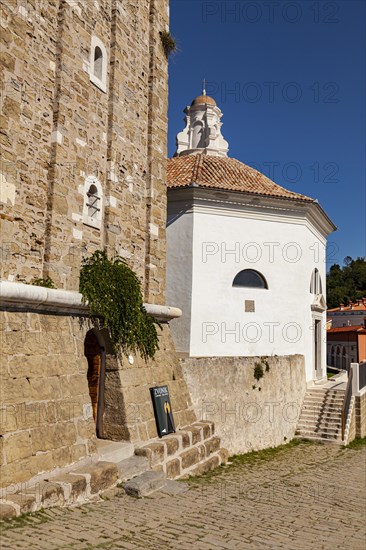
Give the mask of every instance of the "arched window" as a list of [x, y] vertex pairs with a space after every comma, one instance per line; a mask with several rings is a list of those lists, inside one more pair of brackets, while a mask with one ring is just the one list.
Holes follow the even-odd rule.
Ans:
[[333, 344], [331, 347], [330, 364], [330, 365], [334, 367], [335, 365], [335, 349]]
[[97, 45], [94, 50], [94, 75], [100, 80], [102, 80], [103, 58], [103, 54], [101, 48]]
[[90, 80], [100, 89], [105, 93], [107, 89], [107, 52], [105, 47], [102, 41], [97, 38], [96, 36], [92, 36], [91, 45], [89, 67], [89, 72]]
[[101, 184], [97, 178], [93, 176], [88, 176], [84, 183], [84, 196], [83, 219], [83, 223], [98, 229], [101, 227], [103, 199], [103, 193]]
[[205, 146], [204, 139], [204, 130], [203, 123], [200, 121], [196, 121], [194, 124], [192, 132], [192, 148], [202, 148]]
[[100, 197], [98, 196], [98, 192], [97, 188], [93, 183], [89, 188], [88, 192], [87, 193], [87, 200], [88, 216], [92, 218], [96, 219], [100, 210]]
[[321, 278], [319, 272], [317, 268], [316, 267], [313, 271], [311, 278], [310, 289], [310, 293], [315, 295], [322, 294], [322, 283]]
[[262, 274], [257, 271], [250, 269], [246, 269], [239, 272], [235, 277], [232, 284], [233, 288], [234, 287], [261, 288], [268, 289], [268, 285], [265, 279]]

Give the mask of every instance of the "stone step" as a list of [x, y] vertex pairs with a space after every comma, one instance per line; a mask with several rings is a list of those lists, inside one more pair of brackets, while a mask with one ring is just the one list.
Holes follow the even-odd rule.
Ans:
[[300, 440], [304, 439], [324, 444], [339, 444], [340, 446], [344, 442], [340, 439], [331, 439], [319, 437], [319, 435], [315, 435], [313, 436], [309, 435], [305, 436], [297, 434], [296, 433], [295, 438], [296, 439], [300, 439]]
[[5, 501], [1, 498], [0, 514], [3, 512], [10, 516], [16, 516], [22, 514], [56, 506], [82, 504], [93, 498], [98, 498], [105, 490], [115, 486], [118, 480], [118, 470], [115, 463], [101, 461], [103, 462], [92, 463], [77, 467], [75, 470], [55, 477], [47, 477], [36, 484], [18, 492], [7, 496]]
[[318, 411], [311, 410], [302, 411], [298, 420], [299, 422], [303, 420], [320, 420], [341, 421], [342, 415], [341, 411], [327, 411], [322, 410]]
[[345, 394], [346, 393], [339, 392], [329, 393], [325, 393], [318, 391], [315, 391], [311, 392], [307, 392], [305, 397], [310, 397], [318, 399], [343, 399]]
[[148, 459], [150, 467], [154, 467], [167, 461], [172, 457], [181, 453], [185, 450], [198, 444], [202, 444], [213, 436], [214, 432], [214, 425], [210, 422], [197, 422], [180, 430], [175, 433], [157, 440], [156, 439], [140, 447], [135, 448], [135, 454], [139, 456], [143, 456]]
[[137, 456], [135, 455], [131, 457], [123, 460], [116, 464], [119, 472], [119, 478], [122, 483], [144, 473], [150, 469], [149, 462], [146, 457], [142, 456]]
[[312, 437], [319, 437], [323, 439], [328, 439], [332, 440], [339, 439], [341, 434], [340, 433], [326, 433], [322, 431], [301, 430], [297, 430], [295, 435], [300, 435], [300, 436], [305, 438]]
[[342, 425], [342, 422], [340, 418], [330, 420], [326, 418], [314, 417], [310, 417], [312, 418], [300, 418], [299, 422], [298, 423], [298, 427], [301, 426], [310, 426], [314, 425], [319, 426], [323, 426], [326, 428], [337, 428], [337, 427]]
[[214, 427], [213, 423], [205, 422], [197, 422], [190, 426], [184, 428], [176, 433], [148, 443], [141, 447], [135, 449], [135, 454], [146, 459], [149, 466], [153, 471], [163, 471], [169, 479], [177, 479], [191, 475], [198, 475], [219, 465], [227, 460], [227, 451], [220, 449], [220, 438], [214, 435]]
[[118, 442], [106, 440], [98, 439], [97, 444], [98, 460], [103, 461], [118, 463], [125, 459], [132, 457], [134, 454], [134, 447], [132, 443], [123, 441]]
[[341, 414], [343, 406], [339, 406], [329, 405], [328, 406], [320, 405], [319, 406], [315, 405], [304, 404], [301, 408], [301, 415], [305, 410], [306, 412], [311, 411], [319, 413], [323, 413], [321, 412], [328, 413]]
[[326, 398], [320, 399], [314, 396], [306, 396], [304, 400], [304, 403], [306, 403], [331, 404], [342, 404], [344, 400], [342, 399], [344, 398]]
[[142, 474], [124, 483], [123, 487], [126, 493], [131, 496], [140, 498], [151, 494], [161, 489], [166, 485], [167, 481], [165, 472], [147, 471]]
[[297, 427], [297, 431], [303, 431], [316, 432], [330, 434], [338, 434], [341, 429], [341, 425], [335, 427], [331, 426], [320, 426], [317, 424], [299, 424]]
[[339, 395], [337, 394], [343, 395], [345, 394], [345, 390], [341, 389], [332, 389], [312, 388], [308, 390], [307, 390], [306, 394], [314, 394], [333, 395]]
[[308, 429], [312, 430], [314, 429], [318, 429], [322, 430], [323, 429], [327, 430], [331, 429], [338, 430], [341, 428], [341, 423], [327, 424], [329, 423], [323, 423], [315, 421], [316, 422], [299, 422], [297, 429]]
[[305, 411], [307, 412], [303, 412], [300, 416], [299, 421], [306, 420], [317, 420], [335, 422], [341, 421], [342, 415], [334, 412], [320, 411], [322, 412], [316, 411], [318, 412]]

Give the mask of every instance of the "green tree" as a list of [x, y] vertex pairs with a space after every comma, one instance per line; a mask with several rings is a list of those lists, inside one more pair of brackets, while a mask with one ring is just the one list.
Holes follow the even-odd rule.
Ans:
[[354, 260], [348, 255], [344, 260], [344, 266], [340, 267], [337, 263], [331, 266], [327, 275], [327, 304], [329, 308], [337, 307], [342, 303], [347, 304], [352, 301], [362, 298], [366, 296], [366, 263], [365, 258], [359, 257]]

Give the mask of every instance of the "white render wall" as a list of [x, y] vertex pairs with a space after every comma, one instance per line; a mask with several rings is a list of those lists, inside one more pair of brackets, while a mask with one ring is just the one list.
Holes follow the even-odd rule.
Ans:
[[[317, 268], [320, 272], [324, 295], [326, 281], [325, 240], [305, 219], [291, 220], [285, 216], [273, 215], [265, 216], [262, 208], [257, 219], [243, 209], [240, 213], [232, 211], [199, 207], [194, 209], [194, 213], [184, 214], [169, 226], [167, 235], [168, 249], [168, 299], [183, 310], [183, 318], [173, 322], [171, 326], [178, 350], [186, 352], [192, 357], [282, 355], [304, 354], [306, 377], [308, 381], [316, 378], [314, 371], [314, 347], [313, 318], [311, 307], [314, 297], [310, 292], [310, 282], [313, 269]], [[232, 288], [232, 281], [238, 272], [246, 268], [258, 270], [267, 280], [269, 289]], [[190, 264], [187, 260], [190, 235], [182, 218], [193, 216], [193, 251], [192, 279], [189, 275]], [[326, 358], [325, 312], [316, 315], [322, 320], [322, 369], [325, 376]], [[255, 313], [246, 313], [244, 306], [245, 300], [255, 300]], [[190, 284], [192, 291], [191, 309], [187, 300]], [[181, 271], [186, 272], [184, 277], [175, 275]], [[174, 257], [174, 267], [172, 250], [177, 251]], [[181, 258], [179, 250], [185, 251]]]
[[192, 266], [193, 217], [192, 213], [187, 213], [182, 216], [178, 215], [168, 216], [167, 234], [169, 234], [167, 241], [167, 277], [167, 302], [168, 304], [171, 296], [175, 296], [177, 300], [175, 304], [178, 308], [182, 310], [182, 316], [178, 324], [174, 320], [170, 322], [171, 329], [174, 335], [175, 347], [177, 352], [184, 352], [188, 350], [190, 345], [192, 278], [193, 273]]

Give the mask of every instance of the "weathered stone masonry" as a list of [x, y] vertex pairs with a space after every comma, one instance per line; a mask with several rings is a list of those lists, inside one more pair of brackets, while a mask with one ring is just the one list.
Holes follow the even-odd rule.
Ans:
[[[165, 175], [167, 110], [167, 63], [158, 32], [168, 29], [168, 0], [108, 1], [99, 2], [5, 2], [2, 9], [2, 77], [4, 83], [2, 129], [3, 162], [1, 171], [6, 184], [2, 205], [3, 252], [7, 261], [3, 262], [2, 278], [29, 282], [35, 277], [50, 275], [59, 288], [77, 289], [81, 255], [104, 246], [127, 257], [144, 281], [146, 301], [163, 303], [165, 288], [165, 224], [166, 208]], [[88, 174], [98, 177], [103, 189], [103, 222], [100, 231], [83, 224], [84, 182]], [[89, 77], [91, 44], [94, 35], [103, 42], [107, 53], [106, 93], [92, 82]]]
[[[106, 0], [90, 1], [60, 0], [47, 1], [4, 1], [1, 6], [1, 74], [4, 85], [2, 90], [1, 141], [2, 148], [0, 212], [1, 224], [2, 280], [29, 283], [35, 278], [50, 276], [58, 289], [78, 290], [81, 259], [105, 247], [110, 255], [119, 254], [127, 259], [142, 281], [145, 303], [165, 305], [165, 260], [167, 117], [167, 62], [159, 32], [168, 30], [169, 18], [168, 0]], [[87, 378], [88, 362], [84, 354], [85, 339], [90, 327], [82, 318], [86, 311], [78, 309], [72, 313], [62, 308], [7, 302], [2, 308], [0, 321], [2, 330], [0, 455], [1, 475], [0, 489], [16, 483], [27, 482], [44, 472], [95, 459], [96, 429]], [[101, 347], [103, 355], [104, 396], [99, 437], [141, 443], [157, 436], [149, 389], [153, 385], [168, 383], [177, 427], [185, 426], [197, 420], [171, 339], [168, 324], [164, 324], [160, 336], [160, 350], [153, 361], [145, 362], [139, 357], [118, 359], [109, 353], [107, 337]], [[98, 185], [98, 223], [90, 222], [86, 183], [90, 180]]]

